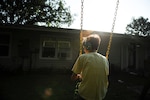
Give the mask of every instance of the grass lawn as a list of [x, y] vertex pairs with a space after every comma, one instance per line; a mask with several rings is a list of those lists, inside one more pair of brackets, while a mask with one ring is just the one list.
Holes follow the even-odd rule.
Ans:
[[[1, 78], [0, 85], [0, 100], [73, 100], [73, 95], [74, 91], [75, 83], [70, 80], [70, 78], [71, 74], [67, 73], [61, 73], [61, 74], [57, 72], [57, 73], [37, 73], [32, 72], [34, 73], [17, 74], [9, 75], [1, 75], [0, 78]], [[126, 73], [114, 73], [109, 75], [109, 87], [108, 92], [106, 96], [105, 100], [138, 100], [139, 94], [138, 88], [144, 84], [145, 80], [144, 78]], [[49, 96], [44, 96], [44, 93], [45, 89], [51, 89], [50, 92], [53, 95]]]

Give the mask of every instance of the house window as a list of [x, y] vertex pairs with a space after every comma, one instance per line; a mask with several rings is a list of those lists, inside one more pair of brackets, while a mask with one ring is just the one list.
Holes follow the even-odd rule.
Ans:
[[7, 34], [0, 34], [0, 52], [1, 50], [0, 54], [1, 58], [2, 56], [5, 57], [9, 56], [9, 50], [10, 40], [10, 36]]
[[53, 58], [55, 57], [55, 53], [56, 49], [55, 51], [56, 47], [55, 45], [56, 45], [55, 41], [43, 41], [42, 55], [42, 57], [46, 57]]
[[44, 58], [60, 59], [70, 59], [71, 57], [71, 45], [69, 39], [55, 39], [50, 38], [48, 39], [43, 39], [42, 42], [42, 47], [41, 51], [42, 49], [41, 57]]
[[70, 42], [66, 41], [58, 41], [58, 57], [61, 58], [69, 58], [70, 56], [71, 49], [70, 46]]

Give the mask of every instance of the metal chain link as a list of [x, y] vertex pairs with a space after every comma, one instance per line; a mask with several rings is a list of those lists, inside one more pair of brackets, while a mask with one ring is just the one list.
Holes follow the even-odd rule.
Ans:
[[117, 12], [119, 4], [119, 0], [117, 0], [115, 11], [113, 21], [112, 27], [111, 31], [108, 45], [106, 53], [106, 58], [108, 59], [109, 54], [112, 42], [112, 38], [115, 25], [116, 18], [117, 16]]
[[79, 55], [83, 54], [82, 53], [82, 37], [83, 25], [83, 10], [84, 6], [83, 3], [84, 5], [84, 0], [81, 0], [81, 22], [80, 27], [81, 25], [80, 34], [80, 51]]
[[83, 3], [84, 5], [84, 0], [81, 0], [81, 25], [80, 23], [81, 27], [81, 31], [83, 27], [83, 10], [84, 6]]

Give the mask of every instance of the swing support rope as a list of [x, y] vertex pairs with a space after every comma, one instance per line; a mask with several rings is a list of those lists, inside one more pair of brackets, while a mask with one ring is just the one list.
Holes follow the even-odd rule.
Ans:
[[[113, 21], [112, 27], [109, 39], [109, 41], [106, 53], [106, 57], [108, 60], [109, 55], [112, 42], [113, 32], [114, 31], [115, 23], [117, 15], [118, 8], [119, 4], [119, 0], [117, 0], [115, 11]], [[83, 9], [84, 7], [83, 3], [84, 5], [84, 0], [81, 0], [81, 22], [80, 27], [81, 25], [80, 34], [80, 51], [79, 55], [83, 54], [82, 53], [82, 40], [83, 26]]]

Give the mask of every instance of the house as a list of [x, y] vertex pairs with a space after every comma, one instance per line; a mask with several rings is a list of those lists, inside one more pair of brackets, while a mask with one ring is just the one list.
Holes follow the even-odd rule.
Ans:
[[[25, 70], [26, 71], [33, 69], [45, 68], [54, 69], [64, 69], [64, 70], [68, 69], [70, 70], [79, 54], [79, 50], [80, 44], [79, 40], [80, 38], [80, 30], [75, 29], [53, 28], [34, 26], [2, 26], [1, 24], [0, 29], [0, 65], [1, 69], [2, 67], [10, 70], [21, 69]], [[132, 70], [144, 69], [145, 65], [145, 61], [150, 58], [150, 38], [148, 37], [136, 37], [124, 34], [121, 34], [113, 33], [113, 36], [112, 43], [109, 56], [109, 60], [111, 67], [112, 70], [125, 70], [134, 69]], [[108, 32], [102, 32], [94, 31], [93, 33], [99, 34], [101, 37], [102, 41], [99, 50], [99, 52], [105, 55], [107, 48], [109, 40], [110, 33]], [[84, 29], [83, 36], [85, 36], [88, 31]]]

